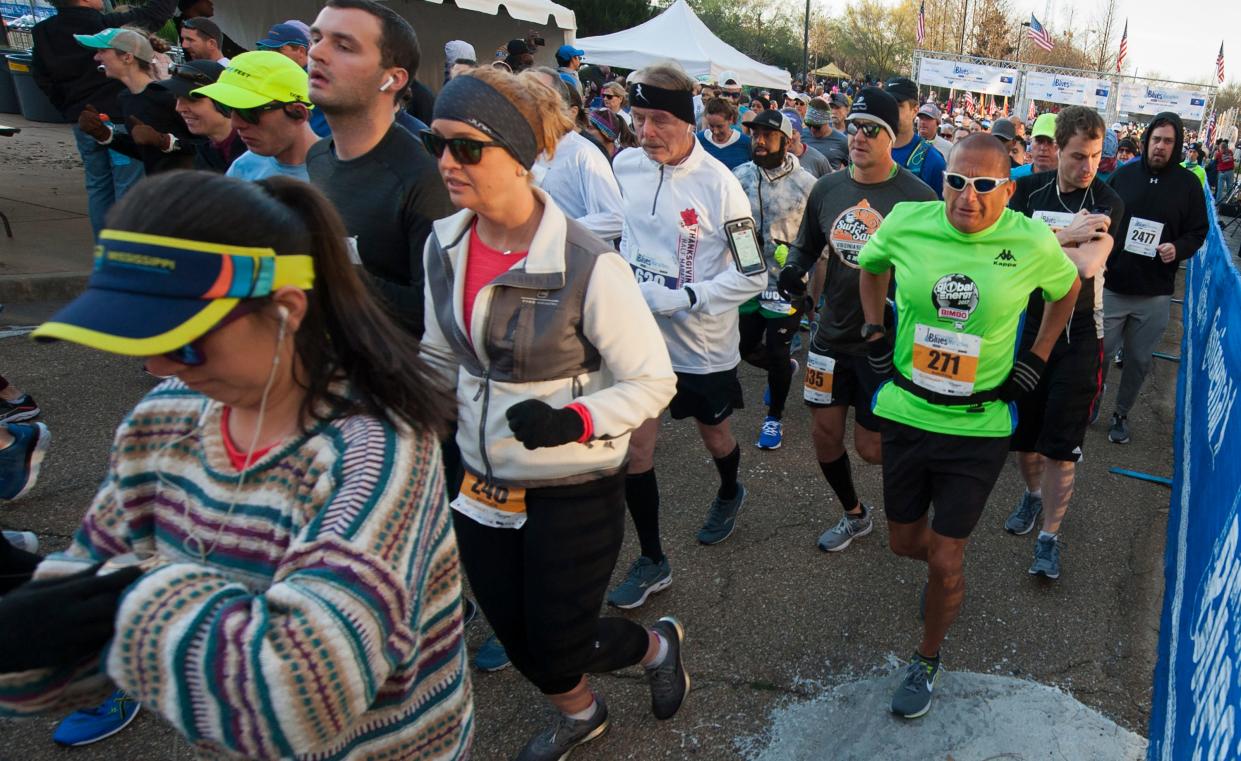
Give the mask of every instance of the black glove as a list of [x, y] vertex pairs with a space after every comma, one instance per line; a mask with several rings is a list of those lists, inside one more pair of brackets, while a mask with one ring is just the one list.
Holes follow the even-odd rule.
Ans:
[[508, 423], [515, 436], [527, 449], [532, 450], [542, 447], [552, 447], [578, 441], [584, 433], [584, 425], [581, 417], [575, 410], [563, 408], [554, 408], [539, 400], [531, 399], [513, 405], [505, 412]]
[[794, 304], [805, 296], [807, 285], [807, 271], [798, 265], [790, 263], [785, 265], [780, 271], [777, 282], [777, 289], [782, 298]]
[[1024, 395], [1033, 392], [1036, 388], [1042, 375], [1046, 368], [1046, 361], [1040, 358], [1028, 349], [1018, 357], [1009, 376], [1000, 388], [999, 397], [1004, 402], [1014, 402]]
[[71, 666], [101, 652], [114, 633], [114, 622], [121, 595], [127, 587], [142, 575], [141, 569], [134, 567], [124, 568], [102, 576], [95, 575], [100, 566], [95, 566], [72, 576], [31, 582], [0, 598], [0, 674], [38, 668]]
[[885, 379], [891, 377], [894, 372], [892, 344], [886, 335], [867, 342], [867, 359], [871, 369], [874, 373]]

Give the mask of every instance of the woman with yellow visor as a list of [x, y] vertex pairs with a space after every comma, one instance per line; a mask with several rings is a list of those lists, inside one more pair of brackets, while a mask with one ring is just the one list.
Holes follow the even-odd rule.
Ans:
[[114, 208], [96, 246], [95, 267], [86, 291], [36, 332], [35, 338], [68, 340], [119, 354], [143, 356], [148, 372], [169, 378], [144, 397], [116, 433], [107, 476], [68, 549], [43, 561], [16, 611], [0, 600], [0, 628], [39, 636], [38, 622], [21, 620], [20, 610], [38, 610], [40, 598], [87, 608], [97, 618], [107, 595], [66, 595], [65, 588], [112, 572], [135, 578], [114, 601], [110, 624], [21, 671], [0, 674], [0, 713], [22, 716], [96, 699], [116, 686], [155, 711], [207, 753], [253, 758], [436, 759], [468, 756], [473, 718], [462, 631], [459, 564], [445, 497], [438, 439], [450, 401], [418, 355], [418, 346], [374, 303], [348, 260], [343, 224], [325, 199], [309, 184], [278, 177], [254, 184], [207, 173], [178, 172], [147, 179]]

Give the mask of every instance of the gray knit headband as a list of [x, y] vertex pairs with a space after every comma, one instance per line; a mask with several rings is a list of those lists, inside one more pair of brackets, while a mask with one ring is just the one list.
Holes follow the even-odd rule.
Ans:
[[539, 153], [534, 132], [528, 121], [514, 105], [500, 92], [482, 80], [467, 74], [452, 79], [440, 92], [435, 101], [432, 119], [448, 119], [462, 122], [482, 132], [505, 148], [528, 170], [532, 167]]

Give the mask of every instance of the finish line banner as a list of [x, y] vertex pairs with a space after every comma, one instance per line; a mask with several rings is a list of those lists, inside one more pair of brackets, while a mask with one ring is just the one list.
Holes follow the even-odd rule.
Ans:
[[1204, 91], [1187, 90], [1178, 88], [1154, 86], [1140, 83], [1120, 83], [1118, 108], [1121, 113], [1153, 115], [1166, 111], [1176, 112], [1183, 120], [1201, 121], [1204, 115], [1208, 93]]
[[1106, 112], [1108, 99], [1112, 85], [1106, 80], [1054, 74], [1036, 71], [1030, 71], [1025, 74], [1026, 88], [1026, 97], [1035, 100], [1089, 107], [1101, 113]]
[[1241, 733], [1237, 732], [1241, 702], [1241, 542], [1241, 409], [1236, 406], [1241, 379], [1241, 277], [1232, 263], [1209, 198], [1211, 233], [1201, 251], [1190, 260], [1185, 281], [1184, 328], [1179, 365], [1173, 491], [1168, 524], [1164, 600], [1150, 731], [1148, 761], [1223, 761], [1241, 758]]
[[924, 57], [919, 60], [918, 84], [1011, 97], [1016, 94], [1017, 70], [973, 64]]

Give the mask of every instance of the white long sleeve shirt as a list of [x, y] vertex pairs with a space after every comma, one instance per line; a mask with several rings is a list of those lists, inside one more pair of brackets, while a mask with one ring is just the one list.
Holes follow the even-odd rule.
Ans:
[[613, 241], [620, 237], [622, 229], [622, 200], [618, 185], [608, 160], [594, 144], [576, 132], [570, 131], [560, 139], [550, 162], [541, 154], [534, 168], [536, 183], [551, 196], [567, 217], [574, 219], [605, 241]]
[[640, 148], [627, 149], [614, 156], [613, 167], [623, 196], [624, 228], [621, 239], [621, 255], [630, 265], [640, 282], [657, 282], [673, 290], [690, 286], [696, 300], [692, 307], [667, 315], [656, 315], [656, 321], [664, 335], [674, 370], [691, 374], [706, 374], [732, 369], [739, 363], [738, 307], [761, 292], [767, 281], [766, 271], [747, 277], [735, 266], [725, 231], [725, 222], [751, 218], [750, 203], [738, 179], [695, 140], [691, 154], [678, 165], [664, 165], [649, 159]]

